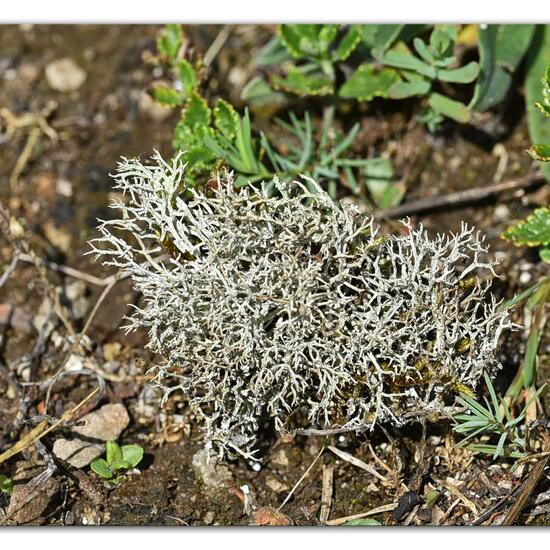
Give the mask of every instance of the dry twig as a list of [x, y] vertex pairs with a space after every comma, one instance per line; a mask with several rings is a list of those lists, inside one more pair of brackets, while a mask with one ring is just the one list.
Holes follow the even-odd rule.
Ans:
[[349, 521], [360, 519], [374, 515], [395, 510], [399, 504], [397, 502], [385, 505], [373, 509], [366, 512], [348, 516], [339, 518], [332, 520], [327, 521], [326, 525], [335, 526], [341, 525]]
[[307, 476], [313, 467], [319, 459], [323, 453], [325, 449], [323, 446], [313, 461], [291, 490], [287, 496], [281, 504], [277, 509], [279, 512], [290, 499], [293, 494], [298, 487]]
[[512, 179], [502, 182], [497, 182], [445, 195], [437, 195], [416, 200], [383, 211], [375, 214], [375, 219], [379, 219], [384, 217], [393, 218], [405, 217], [409, 215], [422, 213], [443, 207], [452, 207], [480, 201], [487, 198], [498, 195], [504, 192], [522, 190], [544, 181], [544, 178], [540, 172], [535, 172], [521, 178]]
[[320, 521], [323, 525], [328, 521], [332, 501], [333, 487], [334, 464], [325, 464], [323, 467], [322, 494], [320, 516]]

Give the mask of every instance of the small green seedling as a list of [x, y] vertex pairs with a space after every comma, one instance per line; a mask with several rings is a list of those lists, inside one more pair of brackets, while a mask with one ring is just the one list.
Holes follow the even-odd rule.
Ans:
[[91, 465], [91, 469], [98, 475], [111, 483], [117, 485], [120, 481], [120, 476], [116, 475], [118, 471], [128, 470], [135, 467], [141, 462], [144, 453], [143, 448], [135, 444], [120, 446], [115, 441], [108, 441], [106, 444], [106, 458], [97, 458], [92, 461]]
[[1, 476], [0, 474], [0, 492], [4, 493], [5, 494], [11, 495], [13, 491], [13, 480], [7, 476], [2, 474]]

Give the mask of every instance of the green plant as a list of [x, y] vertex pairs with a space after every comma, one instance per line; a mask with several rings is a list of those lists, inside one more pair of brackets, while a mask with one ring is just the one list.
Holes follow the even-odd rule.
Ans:
[[512, 400], [516, 399], [523, 388], [527, 389], [533, 387], [536, 381], [537, 365], [537, 352], [546, 319], [543, 313], [545, 305], [550, 302], [550, 275], [538, 281], [537, 283], [501, 306], [503, 308], [511, 308], [524, 302], [531, 313], [531, 322], [529, 328], [525, 354], [523, 363], [516, 376], [506, 392], [506, 397]]
[[181, 108], [181, 117], [174, 130], [173, 146], [176, 151], [184, 150], [181, 160], [187, 165], [187, 173], [191, 183], [196, 184], [205, 180], [216, 166], [220, 150], [227, 152], [223, 158], [229, 165], [245, 177], [262, 178], [268, 177], [269, 173], [259, 159], [259, 153], [251, 133], [249, 117], [247, 111], [241, 118], [231, 104], [219, 97], [211, 106], [201, 92], [201, 83], [205, 76], [202, 58], [185, 45], [189, 44], [180, 25], [167, 25], [159, 34], [157, 41], [158, 55], [154, 61], [168, 67], [174, 83], [169, 85], [158, 81], [153, 87], [152, 94], [155, 100], [164, 106]]
[[91, 469], [99, 476], [113, 484], [118, 484], [120, 481], [120, 477], [117, 472], [131, 469], [137, 466], [141, 461], [144, 453], [143, 448], [135, 444], [120, 446], [115, 441], [108, 441], [106, 444], [106, 458], [95, 458], [91, 463]]
[[380, 207], [387, 208], [396, 204], [401, 200], [403, 193], [400, 187], [392, 182], [394, 176], [393, 167], [390, 161], [382, 158], [364, 159], [353, 159], [348, 156], [350, 148], [359, 131], [359, 123], [355, 124], [346, 135], [334, 130], [334, 107], [327, 107], [324, 112], [322, 125], [317, 137], [307, 112], [301, 121], [290, 111], [290, 123], [276, 118], [276, 123], [285, 133], [279, 137], [278, 143], [285, 148], [284, 154], [277, 152], [276, 147], [270, 142], [265, 134], [261, 133], [261, 145], [272, 167], [273, 175], [283, 179], [292, 179], [301, 174], [308, 174], [316, 181], [326, 183], [330, 195], [336, 199], [338, 184], [342, 183], [356, 195], [365, 197], [367, 192], [372, 200]]
[[0, 474], [0, 492], [10, 495], [12, 494], [13, 490], [13, 480], [7, 476], [6, 475]]
[[[539, 255], [543, 261], [550, 263], [550, 208], [546, 207], [536, 209], [530, 216], [525, 219], [508, 228], [501, 236], [510, 241], [517, 246], [539, 247]], [[549, 147], [541, 145], [537, 147]]]
[[[550, 117], [550, 64], [546, 69], [545, 73], [542, 79], [542, 101], [535, 102], [535, 106], [539, 109], [546, 118]], [[550, 143], [534, 144], [528, 151], [531, 156], [536, 160], [544, 162], [550, 162]], [[550, 140], [550, 136], [548, 136], [549, 142]]]
[[[515, 400], [522, 388], [530, 388], [535, 384], [536, 378], [537, 354], [541, 333], [544, 327], [546, 318], [543, 313], [546, 304], [550, 302], [550, 276], [547, 276], [509, 302], [505, 306], [510, 307], [525, 302], [532, 315], [524, 360], [523, 364], [507, 392], [507, 397]], [[532, 215], [510, 227], [502, 234], [503, 238], [508, 240], [517, 246], [538, 247], [541, 260], [550, 264], [550, 208], [544, 207], [535, 210]], [[542, 103], [537, 102], [536, 107], [546, 116], [550, 116], [550, 65], [546, 70], [542, 80], [543, 88], [543, 98]], [[548, 155], [549, 144], [539, 144], [530, 148], [529, 152], [533, 158], [544, 162], [549, 160]]]
[[[537, 25], [534, 37], [526, 58], [527, 68], [525, 83], [525, 96], [528, 126], [531, 142], [535, 144], [547, 144], [547, 145], [534, 145], [529, 151], [535, 160], [548, 160], [548, 146], [550, 142], [550, 120], [549, 116], [550, 108], [550, 79], [548, 65], [550, 57], [550, 25]], [[550, 181], [550, 163], [543, 163], [540, 168], [546, 179]], [[540, 84], [541, 75], [544, 75], [542, 90]]]
[[[261, 77], [255, 76], [243, 90], [241, 99], [253, 105], [275, 103], [280, 100], [280, 92], [302, 96], [329, 95], [368, 101], [376, 97], [388, 97], [388, 90], [399, 78], [397, 71], [372, 62], [371, 50], [384, 51], [398, 40], [409, 40], [429, 25], [390, 25], [279, 25], [276, 36], [264, 47], [255, 60], [257, 66], [264, 69], [270, 69], [269, 84]], [[350, 56], [358, 52], [365, 62], [360, 65], [350, 61]], [[346, 77], [344, 82], [337, 88], [342, 77]]]
[[[255, 62], [260, 66], [272, 66], [280, 63], [282, 70], [272, 75], [271, 85], [274, 90], [300, 95], [326, 95], [335, 93], [336, 71], [337, 65], [349, 57], [361, 41], [361, 25], [346, 26], [331, 24], [283, 24], [278, 27], [278, 36], [268, 43]], [[245, 93], [244, 99], [250, 94], [250, 87]]]
[[[490, 401], [484, 396], [483, 404], [466, 394], [461, 394], [457, 399], [467, 412], [453, 415], [455, 425], [453, 429], [456, 433], [466, 436], [460, 441], [459, 446], [468, 448], [473, 451], [492, 455], [493, 460], [500, 456], [516, 458], [523, 458], [534, 451], [527, 427], [522, 423], [525, 418], [527, 410], [543, 390], [545, 386], [543, 386], [531, 397], [517, 416], [513, 416], [511, 409], [505, 399], [497, 397], [496, 392], [488, 375], [484, 373], [485, 383], [490, 396]], [[496, 444], [486, 442], [474, 443], [468, 443], [477, 436], [499, 437]]]
[[[395, 68], [398, 72], [398, 79], [388, 88], [388, 97], [395, 99], [400, 99], [416, 96], [426, 97], [427, 108], [431, 111], [442, 117], [452, 118], [458, 122], [465, 123], [469, 121], [471, 114], [470, 109], [464, 104], [434, 90], [435, 83], [451, 83], [466, 84], [474, 81], [479, 73], [479, 66], [477, 62], [472, 61], [463, 66], [456, 67], [457, 59], [454, 52], [457, 35], [457, 27], [453, 25], [436, 25], [432, 31], [427, 44], [421, 37], [414, 37], [413, 44], [416, 55], [402, 41], [394, 47], [385, 51], [373, 49], [372, 53], [379, 62], [386, 66]], [[431, 114], [429, 118], [433, 127], [438, 118]]]
[[479, 77], [476, 82], [473, 98], [470, 103], [470, 108], [479, 111], [485, 111], [498, 105], [505, 97], [511, 87], [513, 75], [526, 53], [531, 43], [535, 30], [535, 25], [529, 24], [525, 25], [517, 24], [510, 25], [502, 24], [492, 24], [478, 26], [478, 44], [480, 64]]
[[[334, 106], [325, 108], [320, 131], [314, 128], [308, 111], [301, 120], [291, 111], [287, 120], [275, 119], [274, 137], [253, 132], [248, 109], [242, 118], [228, 101], [217, 99], [211, 108], [201, 91], [202, 61], [189, 53], [181, 27], [169, 24], [160, 34], [157, 42], [158, 62], [168, 64], [176, 83], [172, 87], [158, 82], [153, 88], [153, 97], [165, 106], [181, 107], [181, 117], [174, 130], [173, 148], [177, 151], [184, 151], [180, 158], [186, 165], [186, 174], [192, 185], [209, 180], [213, 171], [224, 164], [236, 171], [236, 186], [272, 179], [276, 176], [282, 179], [292, 179], [305, 172], [327, 186], [331, 196], [336, 197], [339, 183], [343, 183], [357, 195], [366, 198], [368, 194], [374, 203], [383, 208], [398, 204], [404, 193], [403, 187], [393, 183], [393, 167], [388, 159], [351, 159], [351, 146], [361, 126], [357, 123], [345, 134], [334, 129]], [[338, 25], [293, 25], [281, 25], [279, 43], [296, 55], [303, 55], [316, 62], [318, 66], [344, 58], [355, 47], [357, 30], [349, 29], [340, 40], [335, 40], [339, 32]]]

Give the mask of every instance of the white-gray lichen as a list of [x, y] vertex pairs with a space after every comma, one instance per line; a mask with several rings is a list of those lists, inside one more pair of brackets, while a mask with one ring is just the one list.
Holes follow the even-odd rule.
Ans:
[[477, 275], [492, 273], [494, 262], [487, 260], [483, 238], [465, 225], [457, 235], [428, 237], [425, 230], [404, 225], [404, 235], [381, 236], [375, 223], [351, 207], [338, 205], [311, 180], [289, 183], [275, 181], [262, 185], [258, 192], [249, 188], [235, 189], [231, 173], [219, 177], [216, 185], [203, 190], [186, 188], [184, 169], [179, 162], [167, 163], [157, 154], [150, 165], [127, 159], [119, 164], [115, 186], [126, 195], [112, 206], [121, 212], [121, 218], [100, 223], [101, 237], [91, 245], [110, 264], [131, 275], [135, 288], [143, 294], [143, 305], [130, 320], [128, 329], [145, 328], [149, 335], [149, 347], [164, 358], [154, 369], [154, 384], [163, 389], [165, 397], [175, 390], [183, 391], [196, 417], [203, 423], [207, 450], [213, 449], [221, 455], [239, 453], [249, 457], [262, 421], [272, 418], [278, 431], [301, 427], [320, 430], [365, 430], [382, 421], [400, 425], [444, 409], [447, 399], [460, 389], [474, 388], [484, 371], [494, 372], [499, 366], [495, 352], [500, 333], [511, 324]]

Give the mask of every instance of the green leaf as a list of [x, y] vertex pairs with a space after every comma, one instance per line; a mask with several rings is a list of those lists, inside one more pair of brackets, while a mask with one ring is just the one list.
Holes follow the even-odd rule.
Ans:
[[140, 463], [143, 458], [144, 452], [143, 448], [141, 446], [134, 444], [129, 445], [125, 445], [121, 447], [124, 462], [128, 463], [131, 468], [136, 467]]
[[410, 82], [399, 81], [394, 83], [389, 90], [389, 97], [392, 99], [402, 99], [414, 96], [422, 96], [427, 95], [431, 88], [431, 84], [429, 81], [422, 79], [418, 79]]
[[241, 99], [253, 106], [261, 106], [282, 103], [284, 99], [284, 95], [274, 91], [262, 77], [256, 76], [251, 79], [243, 88], [241, 94]]
[[484, 373], [484, 377], [486, 386], [489, 392], [491, 398], [493, 409], [496, 419], [500, 422], [503, 420], [502, 415], [500, 408], [500, 404], [498, 399], [493, 385], [487, 373]]
[[180, 60], [177, 65], [177, 75], [183, 87], [183, 91], [187, 97], [191, 95], [198, 87], [198, 80], [196, 71], [192, 64], [187, 60]]
[[550, 65], [548, 65], [545, 73], [542, 79], [542, 91], [543, 101], [535, 103], [536, 107], [547, 117], [550, 117]]
[[449, 118], [461, 123], [465, 123], [469, 122], [471, 114], [469, 110], [464, 104], [437, 93], [432, 93], [428, 99], [428, 103], [431, 108]]
[[183, 33], [180, 24], [169, 24], [160, 32], [157, 38], [157, 49], [160, 55], [172, 60], [176, 58], [179, 51], [183, 43]]
[[438, 70], [437, 75], [438, 79], [444, 81], [456, 83], [469, 83], [474, 81], [478, 75], [479, 71], [479, 66], [477, 62], [472, 61], [466, 65], [455, 69], [442, 69]]
[[284, 24], [279, 26], [278, 30], [281, 41], [291, 55], [296, 58], [304, 58], [302, 57], [317, 59], [328, 58], [329, 48], [330, 44], [335, 40], [338, 32], [338, 25], [302, 24], [298, 24], [286, 25]]
[[546, 207], [537, 209], [529, 216], [525, 219], [510, 227], [501, 236], [519, 246], [524, 245], [533, 247], [550, 244], [550, 209]]
[[102, 458], [97, 458], [92, 461], [90, 465], [92, 470], [98, 475], [103, 478], [108, 479], [112, 478], [113, 474], [106, 461]]
[[191, 129], [194, 129], [201, 126], [208, 126], [210, 123], [210, 110], [205, 99], [195, 92], [192, 95], [186, 106], [182, 111], [182, 120], [185, 125]]
[[435, 59], [432, 53], [425, 43], [421, 38], [417, 37], [413, 40], [413, 44], [417, 52], [423, 59], [425, 61], [430, 64], [434, 63]]
[[550, 247], [544, 247], [539, 250], [539, 255], [542, 261], [546, 263], [550, 264]]
[[529, 336], [527, 342], [523, 368], [522, 367], [523, 375], [523, 387], [528, 388], [534, 385], [536, 378], [536, 368], [537, 352], [540, 341], [540, 331], [538, 327], [532, 327], [529, 333]]
[[369, 159], [365, 162], [363, 170], [364, 182], [372, 197], [375, 203], [380, 206], [384, 194], [390, 186], [394, 173], [392, 163], [387, 159], [377, 158], [375, 159]]
[[456, 25], [437, 25], [432, 32], [430, 36], [430, 49], [433, 55], [436, 59], [440, 59], [451, 56], [453, 55], [453, 51], [457, 36], [458, 31]]
[[528, 149], [528, 152], [534, 160], [537, 160], [543, 162], [550, 162], [550, 143], [548, 144], [540, 144], [534, 145]]
[[172, 107], [182, 105], [185, 101], [185, 95], [178, 91], [170, 87], [160, 84], [156, 84], [153, 89], [153, 98], [159, 103], [163, 105]]
[[275, 36], [266, 44], [254, 59], [254, 63], [259, 67], [268, 67], [278, 65], [286, 61], [289, 61], [292, 57], [278, 36]]
[[399, 205], [402, 201], [406, 191], [404, 185], [398, 184], [393, 184], [383, 191], [379, 199], [378, 204], [381, 209], [387, 209]]
[[0, 474], [0, 491], [7, 494], [12, 494], [13, 490], [13, 480], [7, 476], [2, 474]]
[[440, 113], [433, 109], [429, 107], [427, 107], [420, 112], [417, 117], [418, 121], [426, 125], [429, 132], [433, 133], [439, 130], [441, 126], [444, 121], [444, 116]]
[[360, 26], [352, 24], [332, 54], [332, 59], [335, 61], [342, 61], [348, 58], [355, 49], [361, 40]]
[[372, 52], [374, 56], [379, 62], [392, 67], [413, 71], [430, 79], [435, 79], [436, 75], [436, 69], [412, 55], [403, 51], [394, 50], [390, 50], [384, 53], [374, 50]]
[[441, 494], [440, 492], [436, 490], [432, 490], [427, 494], [425, 498], [426, 502], [426, 507], [427, 509], [431, 509], [435, 504], [439, 498]]
[[362, 64], [341, 87], [338, 94], [342, 98], [355, 98], [361, 101], [369, 101], [376, 97], [387, 97], [390, 89], [400, 78], [398, 74], [395, 70], [387, 68], [378, 70], [371, 64]]
[[384, 53], [397, 39], [404, 27], [402, 24], [367, 24], [362, 26], [363, 28], [362, 34], [363, 36], [363, 41], [368, 48], [377, 50], [381, 53]]
[[512, 75], [525, 55], [532, 40], [535, 29], [535, 25], [518, 25], [494, 24], [478, 30], [478, 43], [480, 59], [480, 72], [470, 107], [478, 111], [485, 111], [500, 103], [507, 93], [512, 82]]
[[479, 418], [483, 418], [491, 422], [494, 418], [492, 412], [486, 408], [474, 399], [462, 393], [457, 399], [458, 402], [469, 409], [473, 414]]
[[351, 520], [343, 524], [345, 526], [380, 526], [381, 524], [380, 522], [374, 519], [370, 518], [365, 518], [361, 519]]
[[118, 462], [122, 461], [122, 452], [120, 446], [114, 441], [107, 441], [106, 446], [106, 460], [109, 467]]
[[218, 99], [214, 108], [214, 122], [219, 131], [226, 136], [230, 140], [234, 138], [238, 129], [239, 123], [239, 117], [233, 106], [226, 101], [220, 98]]
[[[194, 167], [204, 168], [206, 170], [210, 170], [210, 164], [215, 160], [215, 156], [209, 148], [205, 145], [199, 144], [201, 145], [190, 146], [186, 145], [175, 148], [178, 149], [187, 149], [187, 150], [184, 156], [184, 161], [188, 163], [187, 169], [190, 170]], [[207, 133], [206, 137], [210, 137]]]
[[[547, 68], [550, 57], [550, 25], [537, 25], [534, 36], [526, 56], [527, 74], [525, 82], [525, 97], [529, 132], [531, 143], [540, 143], [545, 144], [550, 143], [550, 119], [536, 107], [535, 103], [540, 103], [544, 96], [541, 90], [540, 80], [542, 76], [547, 74]], [[550, 164], [542, 164], [540, 168], [546, 179], [550, 181]]]
[[286, 70], [286, 76], [273, 75], [272, 80], [273, 87], [277, 90], [280, 90], [301, 96], [316, 95], [326, 95], [334, 93], [333, 83], [324, 75], [316, 73], [312, 74], [307, 74], [303, 72], [295, 66], [289, 66]]
[[506, 432], [502, 433], [496, 446], [495, 449], [493, 456], [493, 460], [497, 458], [499, 456], [503, 454], [504, 444], [506, 440], [508, 434]]
[[121, 470], [127, 470], [131, 468], [130, 464], [124, 461], [120, 461], [114, 463], [110, 465], [109, 466], [112, 472], [115, 472]]

